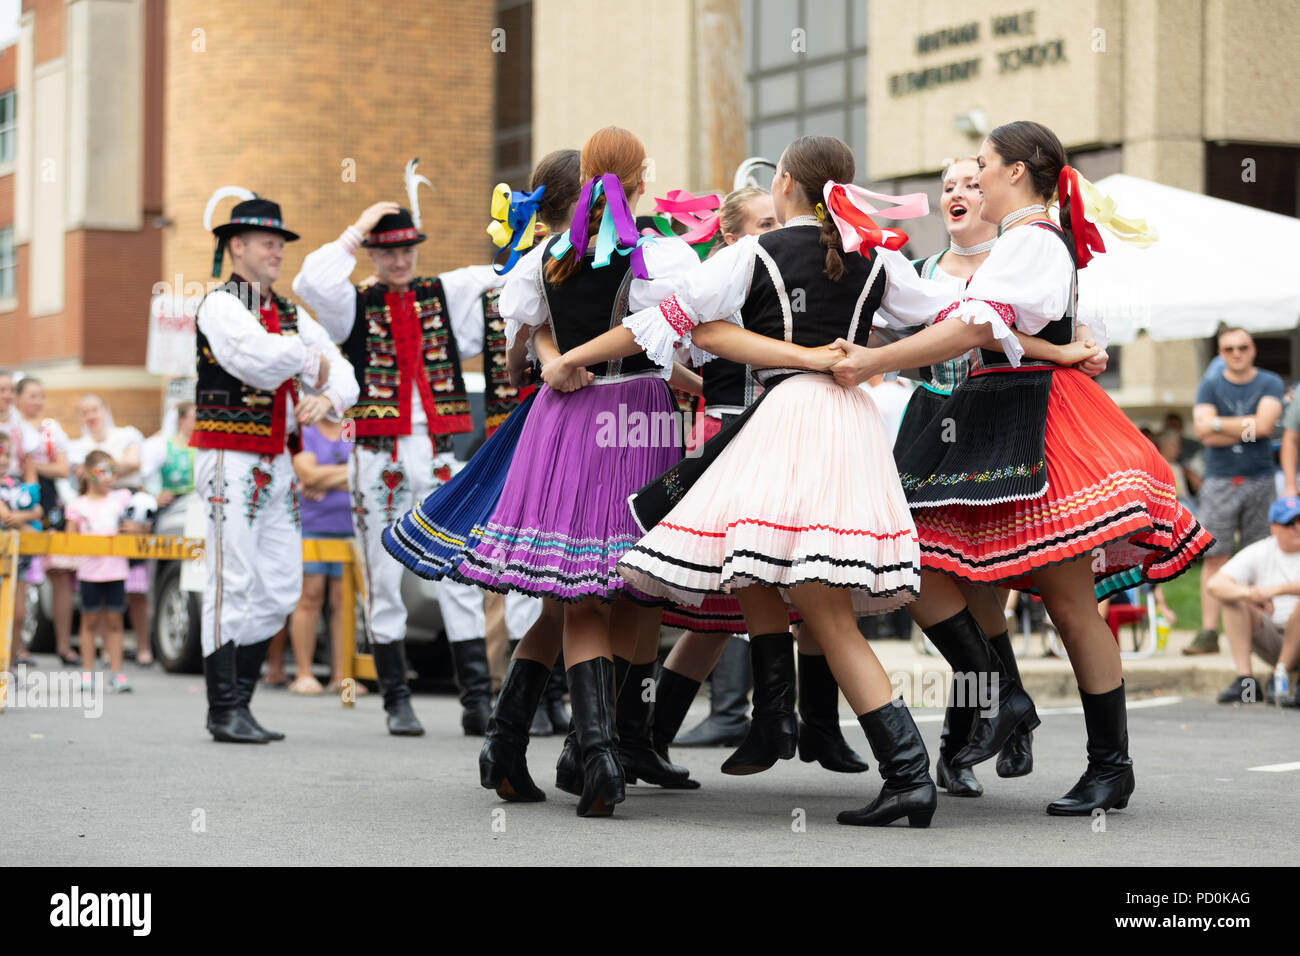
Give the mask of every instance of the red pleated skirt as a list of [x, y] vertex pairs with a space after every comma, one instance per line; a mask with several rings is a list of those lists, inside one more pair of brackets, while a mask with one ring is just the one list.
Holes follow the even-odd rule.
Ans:
[[1035, 570], [1089, 555], [1100, 597], [1141, 581], [1160, 582], [1178, 576], [1215, 540], [1177, 500], [1173, 475], [1167, 462], [1093, 379], [1076, 369], [1056, 369], [1052, 374], [1045, 428], [1046, 491], [1040, 496], [986, 504], [948, 504], [914, 509], [923, 567], [975, 582], [1032, 591], [1030, 576]]

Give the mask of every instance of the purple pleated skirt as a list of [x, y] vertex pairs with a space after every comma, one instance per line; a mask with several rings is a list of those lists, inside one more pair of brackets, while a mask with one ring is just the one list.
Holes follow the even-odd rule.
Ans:
[[642, 536], [626, 499], [681, 458], [683, 423], [664, 380], [658, 375], [594, 384], [569, 394], [541, 388], [523, 427], [499, 501], [474, 549], [468, 552], [453, 573], [457, 579], [498, 592], [512, 590], [572, 602], [594, 597], [607, 601], [623, 596], [655, 604], [664, 603], [629, 588], [615, 569], [620, 559]]

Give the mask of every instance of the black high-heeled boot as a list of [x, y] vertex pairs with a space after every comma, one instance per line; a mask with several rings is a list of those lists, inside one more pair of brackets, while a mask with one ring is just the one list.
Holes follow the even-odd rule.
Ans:
[[383, 697], [388, 732], [393, 735], [406, 736], [419, 736], [425, 733], [410, 704], [411, 693], [407, 681], [407, 666], [404, 651], [404, 640], [387, 643], [374, 643], [373, 648], [373, 658], [380, 690]]
[[793, 636], [787, 632], [751, 636], [751, 654], [754, 682], [753, 705], [750, 730], [742, 744], [722, 765], [722, 773], [734, 775], [749, 775], [767, 770], [779, 759], [791, 759], [797, 751], [798, 724], [795, 712], [795, 661]]
[[570, 715], [564, 704], [564, 696], [567, 690], [567, 686], [563, 655], [561, 653], [557, 658], [544, 692], [542, 704], [553, 727], [553, 733], [559, 733], [570, 723]]
[[928, 771], [928, 755], [921, 736], [901, 697], [877, 709], [861, 715], [859, 719], [884, 778], [884, 786], [870, 805], [858, 810], [841, 812], [837, 816], [837, 823], [858, 826], [885, 826], [906, 815], [910, 826], [922, 829], [929, 826], [937, 805], [937, 791]]
[[[569, 728], [556, 764], [556, 788], [576, 796], [581, 796], [583, 791], [583, 772], [577, 734], [572, 717], [569, 722]], [[572, 702], [572, 688], [570, 692]]]
[[827, 770], [843, 773], [861, 773], [871, 768], [847, 743], [840, 728], [838, 713], [839, 688], [824, 656], [798, 654], [798, 755], [803, 762], [817, 761]]
[[1016, 679], [1003, 673], [991, 647], [968, 609], [964, 608], [952, 617], [922, 630], [953, 668], [954, 686], [953, 700], [959, 706], [975, 708], [970, 735], [966, 745], [951, 758], [950, 765], [952, 769], [963, 769], [993, 757], [1019, 725], [1024, 724], [1027, 730], [1034, 730], [1040, 722], [1032, 701]]
[[264, 641], [246, 645], [237, 645], [235, 653], [236, 662], [237, 697], [248, 721], [271, 742], [285, 739], [284, 733], [267, 729], [260, 724], [251, 712], [251, 699], [261, 674], [261, 670], [267, 656], [271, 639], [269, 638]]
[[[1027, 775], [1033, 771], [1032, 732], [1021, 725], [1015, 729], [1001, 749], [996, 764], [997, 776], [1005, 778], [1012, 778]], [[1005, 630], [989, 640], [1004, 671], [1023, 685], [1009, 635]]]
[[212, 653], [204, 657], [203, 662], [208, 704], [206, 727], [215, 740], [222, 742], [266, 744], [270, 738], [251, 721], [251, 713], [241, 704], [238, 694], [236, 664], [236, 646], [231, 642], [226, 642]]
[[704, 721], [675, 739], [675, 745], [682, 747], [735, 747], [743, 743], [749, 731], [749, 695], [752, 684], [750, 649], [747, 641], [735, 635], [731, 635], [709, 678], [710, 714]]
[[701, 686], [699, 682], [661, 666], [658, 679], [652, 735], [653, 745], [657, 753], [667, 762], [671, 763], [669, 756], [669, 746], [675, 738]]
[[1128, 741], [1125, 686], [1123, 681], [1112, 691], [1094, 695], [1080, 691], [1087, 731], [1088, 766], [1083, 775], [1069, 792], [1046, 808], [1049, 815], [1090, 816], [1094, 810], [1125, 809], [1135, 788], [1132, 760], [1128, 753]]
[[657, 660], [641, 664], [629, 664], [623, 686], [617, 700], [618, 754], [628, 784], [634, 784], [639, 780], [669, 789], [699, 789], [699, 781], [691, 779], [687, 768], [668, 763], [654, 749], [652, 735], [656, 717], [658, 688], [653, 683], [653, 676], [657, 667]]
[[544, 664], [526, 659], [512, 659], [509, 665], [487, 728], [486, 738], [479, 757], [481, 786], [494, 790], [503, 800], [518, 802], [540, 802], [545, 800], [545, 794], [533, 781], [527, 768], [526, 751], [529, 740], [529, 721], [539, 702], [551, 672]]
[[938, 786], [944, 788], [950, 795], [962, 797], [980, 797], [983, 792], [982, 786], [970, 768], [954, 769], [950, 762], [952, 755], [964, 746], [969, 736], [974, 709], [953, 704], [953, 691], [950, 683], [950, 696], [941, 733], [935, 773]]
[[[527, 733], [529, 738], [536, 737], [549, 736], [557, 732], [559, 728], [553, 725], [545, 709], [539, 705], [532, 712], [531, 721]], [[520, 639], [508, 639], [507, 666], [515, 660], [515, 652], [520, 642]]]
[[577, 735], [583, 766], [583, 791], [577, 807], [578, 816], [611, 816], [615, 805], [625, 799], [624, 772], [617, 756], [618, 740], [615, 716], [616, 694], [613, 663], [606, 658], [598, 657], [575, 665], [567, 671], [575, 730]]

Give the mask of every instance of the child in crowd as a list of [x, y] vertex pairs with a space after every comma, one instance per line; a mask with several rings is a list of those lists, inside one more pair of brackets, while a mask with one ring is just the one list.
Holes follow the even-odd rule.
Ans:
[[[0, 527], [5, 533], [15, 531], [38, 531], [43, 513], [40, 503], [40, 488], [36, 480], [34, 463], [29, 460], [14, 462], [11, 433], [0, 429]], [[18, 578], [20, 586], [15, 589], [15, 597], [10, 666], [26, 663], [30, 657], [21, 637], [25, 615], [26, 588], [20, 585], [25, 579], [31, 558], [20, 556], [18, 560]]]
[[[94, 556], [81, 559], [78, 576], [82, 608], [82, 628], [81, 649], [83, 668], [83, 684], [90, 684], [96, 653], [96, 636], [102, 633], [105, 653], [113, 676], [109, 688], [116, 693], [131, 691], [131, 686], [123, 670], [123, 615], [126, 603], [125, 586], [129, 564], [125, 557]], [[113, 536], [119, 533], [132, 496], [129, 490], [112, 488], [114, 477], [114, 460], [108, 453], [97, 450], [88, 454], [78, 474], [80, 495], [66, 509], [68, 529], [72, 533]]]

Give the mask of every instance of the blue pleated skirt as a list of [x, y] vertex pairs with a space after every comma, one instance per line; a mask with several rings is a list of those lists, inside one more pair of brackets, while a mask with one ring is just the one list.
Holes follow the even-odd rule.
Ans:
[[394, 558], [418, 575], [435, 580], [440, 579], [459, 563], [467, 551], [473, 550], [480, 540], [483, 529], [498, 503], [525, 420], [536, 396], [536, 391], [521, 403], [483, 444], [464, 468], [384, 531], [383, 540], [385, 547]]

